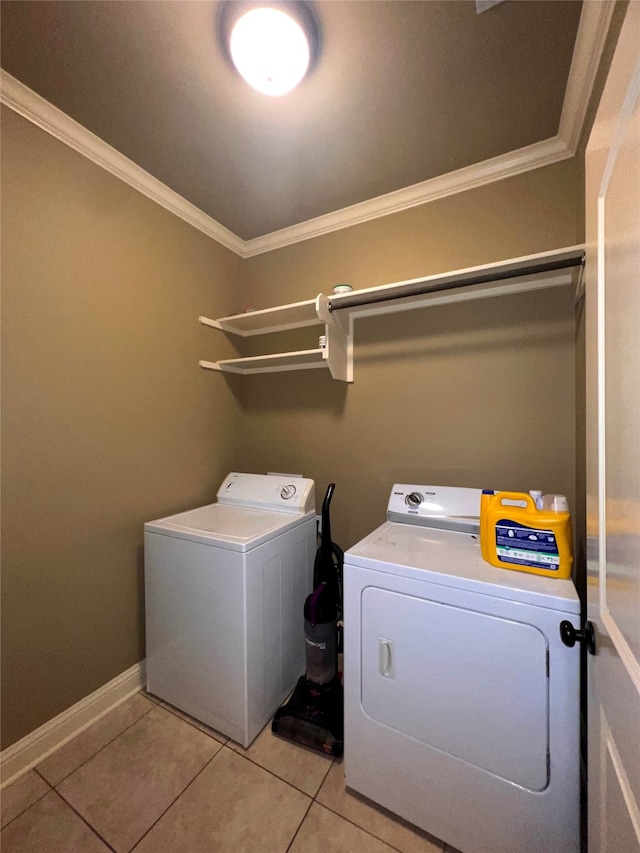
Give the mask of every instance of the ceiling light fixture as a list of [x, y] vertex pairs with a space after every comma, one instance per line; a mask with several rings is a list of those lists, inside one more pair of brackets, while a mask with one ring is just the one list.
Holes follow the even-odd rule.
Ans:
[[270, 6], [252, 8], [237, 18], [231, 30], [229, 41], [229, 49], [232, 60], [239, 73], [253, 88], [262, 93], [273, 96], [283, 95], [292, 90], [302, 79], [308, 70], [311, 59], [311, 39], [302, 21], [298, 20], [286, 12]]

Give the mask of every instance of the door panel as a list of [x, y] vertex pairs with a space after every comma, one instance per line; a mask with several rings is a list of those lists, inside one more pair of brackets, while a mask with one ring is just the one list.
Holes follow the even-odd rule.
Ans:
[[602, 303], [604, 314], [604, 400], [605, 544], [604, 614], [620, 633], [634, 659], [640, 662], [640, 476], [630, 476], [631, 471], [640, 474], [640, 349], [637, 343], [640, 332], [640, 256], [638, 238], [640, 219], [640, 111], [637, 83], [629, 90], [600, 191], [600, 227], [604, 240]]
[[587, 278], [586, 283], [587, 398], [587, 534], [588, 616], [596, 626], [598, 653], [589, 659], [589, 850], [595, 853], [640, 852], [640, 3], [630, 3], [588, 145], [586, 159]]
[[413, 738], [533, 791], [543, 790], [548, 782], [548, 714], [547, 643], [544, 634], [532, 625], [369, 586], [361, 596], [362, 653], [362, 708], [371, 718]]
[[[608, 748], [606, 752], [606, 759], [604, 777], [603, 781], [604, 785], [603, 797], [605, 808], [604, 818], [605, 822], [603, 837], [605, 845], [603, 849], [604, 853], [620, 853], [634, 850], [637, 845], [637, 838], [631, 818], [631, 814], [623, 795], [624, 786], [620, 786], [620, 775], [622, 771], [622, 764], [616, 752]], [[613, 741], [605, 741], [607, 747], [614, 747]], [[611, 821], [611, 815], [616, 817]]]

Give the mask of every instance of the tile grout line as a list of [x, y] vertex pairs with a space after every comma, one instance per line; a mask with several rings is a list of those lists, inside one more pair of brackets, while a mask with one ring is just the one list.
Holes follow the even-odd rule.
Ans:
[[286, 849], [285, 853], [289, 853], [301, 828], [307, 817], [311, 808], [315, 802], [315, 800], [311, 799], [307, 808], [290, 842]]
[[129, 853], [132, 853], [155, 826], [174, 805], [177, 801], [206, 769], [223, 751], [225, 745], [221, 745], [219, 750], [214, 754], [176, 796], [168, 806], [162, 812], [154, 822], [148, 828], [138, 840], [134, 843], [133, 847], [129, 848]]
[[[175, 798], [171, 803], [137, 841], [128, 853], [135, 853], [135, 849], [169, 810], [186, 791], [225, 748], [232, 754], [242, 758], [248, 758], [225, 744], [221, 744], [220, 748], [212, 757]], [[309, 804], [285, 852], [287, 853], [308, 813], [315, 800], [315, 798], [278, 776], [274, 773], [258, 764], [250, 759], [246, 759], [252, 764], [290, 787], [297, 792], [302, 794], [309, 799]]]
[[[358, 824], [350, 818], [341, 813], [334, 808], [326, 804], [319, 801], [314, 798], [314, 802], [317, 802], [319, 806], [321, 806], [374, 838], [385, 844], [397, 853], [404, 853], [401, 849], [397, 848], [388, 841], [380, 837], [371, 831]], [[435, 841], [439, 842], [442, 846], [438, 853], [446, 853], [446, 843], [436, 838]], [[382, 811], [381, 814], [386, 817], [386, 815]], [[411, 829], [412, 825], [405, 828]], [[418, 827], [414, 827], [414, 829], [419, 829]], [[430, 839], [425, 839], [426, 841], [430, 841]], [[401, 826], [404, 824], [398, 824]]]
[[[335, 758], [331, 759], [330, 763], [314, 795], [309, 794], [257, 762], [247, 755], [229, 746], [230, 737], [223, 743], [214, 736], [202, 731], [199, 727], [162, 704], [145, 692], [142, 698], [147, 698], [153, 706], [165, 711], [220, 744], [220, 748], [176, 796], [138, 840], [130, 850], [134, 850], [158, 822], [222, 751], [225, 746], [231, 752], [247, 760], [252, 764], [310, 799], [309, 804], [285, 852], [288, 853], [309, 813], [311, 806], [315, 803], [351, 824], [351, 825], [384, 844], [397, 853], [403, 853], [399, 849], [326, 804], [319, 802], [317, 798], [335, 762]], [[128, 730], [151, 712], [154, 708], [149, 708], [143, 714], [115, 736], [55, 784], [50, 783], [36, 767], [33, 768], [39, 778], [43, 780], [49, 789], [7, 823], [3, 830], [46, 796], [53, 791], [112, 852], [117, 853], [112, 846], [100, 834], [57, 789], [57, 787]], [[446, 853], [446, 844], [442, 842], [441, 853]]]
[[229, 751], [239, 757], [247, 760], [255, 766], [282, 782], [296, 791], [313, 800], [313, 797], [309, 794], [281, 777], [271, 770], [261, 765], [249, 757], [238, 752], [230, 746], [225, 745]]
[[[78, 770], [100, 753], [104, 749], [115, 741], [119, 737], [135, 725], [154, 709], [149, 708], [138, 718], [102, 746], [94, 753], [88, 757], [76, 767], [56, 783], [50, 783], [42, 773], [38, 769], [38, 764], [33, 768], [44, 781], [57, 791], [57, 786], [59, 786]], [[55, 751], [52, 756], [56, 754]], [[71, 744], [73, 741], [69, 741]], [[59, 748], [64, 748], [64, 746]]]
[[[320, 783], [315, 795], [311, 796], [301, 789], [292, 783], [282, 778], [272, 771], [256, 762], [248, 756], [238, 752], [229, 746], [228, 749], [241, 757], [245, 758], [258, 767], [291, 787], [295, 790], [309, 797], [311, 801], [294, 835], [287, 849], [286, 853], [288, 852], [312, 805], [316, 803], [363, 832], [375, 839], [386, 845], [396, 853], [403, 853], [403, 851], [356, 823], [352, 820], [334, 809], [317, 800], [318, 795], [335, 762], [335, 758], [332, 758], [331, 762]], [[444, 845], [438, 853], [445, 853], [444, 843], [440, 842]]]
[[[43, 780], [47, 785], [49, 789], [45, 792], [23, 809], [4, 825], [0, 828], [0, 833], [3, 832], [9, 826], [18, 818], [25, 814], [31, 807], [35, 805], [39, 802], [50, 793], [55, 789], [44, 779], [38, 774]], [[10, 786], [7, 786], [7, 790]]]
[[51, 790], [55, 790], [55, 785], [54, 785], [47, 780], [42, 774], [42, 773], [38, 771], [37, 766], [34, 766], [32, 769], [49, 787]]
[[[249, 747], [246, 749], [239, 744], [236, 745], [244, 752], [240, 752], [233, 747], [229, 747], [229, 742], [237, 743], [230, 738], [226, 738], [222, 745], [227, 747], [236, 754], [248, 760], [256, 766], [298, 791], [314, 800], [323, 784], [336, 758], [331, 757], [331, 762], [320, 783], [315, 795], [310, 794], [295, 785], [259, 763], [247, 754]], [[145, 692], [144, 694], [159, 707], [171, 713], [179, 719], [187, 723], [200, 732], [219, 742], [218, 738], [205, 732], [188, 719], [186, 719], [169, 706], [163, 704], [155, 697]], [[256, 740], [269, 723], [268, 721], [256, 738]]]
[[336, 763], [336, 758], [332, 756], [332, 759], [326, 772], [313, 798], [314, 801], [317, 801], [317, 797], [325, 782], [331, 770]]
[[333, 764], [333, 758], [329, 767], [321, 781], [315, 795], [312, 795], [298, 787], [298, 786], [280, 776], [276, 773], [268, 768], [265, 767], [246, 754], [237, 752], [233, 747], [229, 747], [225, 744], [229, 750], [243, 758], [245, 758], [253, 764], [294, 789], [308, 797], [313, 801], [314, 801]]
[[[63, 778], [53, 785], [34, 767], [37, 774], [45, 783], [49, 787], [49, 791], [42, 795], [44, 797], [53, 790], [73, 812], [78, 815], [87, 826], [115, 853], [114, 849], [100, 834], [75, 808], [71, 803], [67, 801], [62, 793], [57, 790], [57, 786], [61, 784], [124, 733], [150, 713], [155, 707], [165, 711], [216, 742], [220, 746], [216, 752], [194, 777], [190, 780], [145, 832], [135, 843], [131, 850], [135, 848], [182, 795], [187, 789], [209, 765], [222, 751], [226, 747], [231, 752], [243, 758], [247, 758], [253, 765], [258, 767], [298, 792], [309, 798], [310, 803], [305, 816], [314, 800], [313, 797], [280, 777], [276, 774], [258, 764], [251, 759], [244, 755], [227, 746], [229, 737], [224, 744], [216, 738], [203, 731], [197, 726], [189, 722], [189, 721], [153, 699], [145, 693], [143, 697], [149, 699], [153, 706], [147, 710], [137, 719], [80, 764]], [[322, 781], [323, 782], [331, 768], [331, 764]], [[19, 814], [24, 814], [26, 809]]]
[[[318, 802], [317, 797], [329, 773], [336, 762], [335, 756], [333, 757], [325, 774], [315, 794], [311, 799], [311, 801], [296, 830], [285, 852], [288, 853], [293, 845], [298, 834], [310, 811], [311, 807], [315, 804], [322, 806], [321, 802]], [[333, 813], [340, 817], [344, 817], [341, 815], [337, 815], [337, 813], [330, 810]], [[396, 853], [401, 853], [401, 851], [396, 851]], [[357, 828], [361, 829], [363, 828], [359, 827]], [[367, 834], [371, 835], [373, 834], [369, 833]], [[371, 836], [375, 838], [377, 836]]]
[[289, 853], [290, 850], [303, 824], [306, 819], [313, 804], [317, 802], [317, 796], [321, 789], [331, 769], [335, 763], [335, 758], [332, 758], [328, 768], [315, 794], [312, 798], [286, 850], [285, 853]]
[[[143, 695], [151, 701], [158, 707], [166, 711], [212, 739], [225, 746], [229, 742], [230, 738], [227, 737], [223, 742], [217, 737], [203, 730], [194, 722], [195, 718], [187, 719], [181, 715], [187, 712], [182, 712], [178, 713], [179, 709], [175, 709], [171, 706], [167, 704], [163, 704], [156, 698], [145, 692]], [[226, 737], [220, 733], [219, 733], [221, 737]], [[212, 729], [210, 730], [218, 732]]]
[[[190, 786], [222, 751], [225, 746], [233, 753], [249, 761], [272, 776], [310, 799], [310, 802], [287, 848], [286, 853], [289, 851], [313, 804], [316, 803], [363, 832], [385, 844], [396, 853], [403, 853], [400, 849], [395, 847], [390, 843], [329, 806], [317, 800], [318, 795], [336, 760], [333, 758], [319, 785], [315, 795], [311, 795], [246, 756], [225, 744], [220, 744], [220, 748], [176, 796], [172, 801], [145, 832], [135, 843], [131, 851], [135, 849], [158, 822]], [[63, 801], [82, 821], [111, 851], [116, 852], [106, 839], [76, 809], [71, 803], [67, 801], [61, 793], [34, 767], [34, 771], [45, 783], [49, 789], [17, 815], [2, 828], [4, 830], [14, 821], [51, 792], [56, 793]], [[76, 768], [57, 784], [61, 783], [117, 738], [118, 734], [97, 752]], [[153, 709], [150, 709], [119, 734], [122, 734], [134, 725]], [[447, 853], [446, 843], [442, 842], [441, 853]], [[159, 703], [153, 703], [158, 707], [163, 708]], [[194, 725], [195, 730], [202, 731]], [[216, 738], [210, 738], [219, 742]]]
[[88, 821], [72, 804], [67, 801], [61, 793], [54, 789], [52, 789], [53, 791], [72, 812], [86, 825], [93, 834], [99, 838], [112, 853], [117, 853], [114, 847], [100, 834], [96, 828], [91, 825]]
[[[341, 818], [366, 834], [384, 844], [395, 853], [403, 853], [403, 851], [366, 829], [344, 815], [336, 811], [332, 808], [318, 801], [317, 805], [329, 811], [333, 814]], [[444, 853], [444, 847], [443, 849], [437, 853]]]

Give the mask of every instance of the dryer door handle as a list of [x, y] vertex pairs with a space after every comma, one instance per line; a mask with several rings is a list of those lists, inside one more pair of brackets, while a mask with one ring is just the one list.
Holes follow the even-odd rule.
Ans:
[[379, 638], [378, 654], [379, 672], [383, 677], [390, 678], [394, 677], [395, 664], [394, 647], [393, 641], [383, 638]]

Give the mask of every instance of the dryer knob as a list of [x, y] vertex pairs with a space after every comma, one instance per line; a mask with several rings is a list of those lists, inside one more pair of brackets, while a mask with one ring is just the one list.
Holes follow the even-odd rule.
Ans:
[[411, 508], [418, 508], [423, 501], [423, 497], [420, 493], [416, 492], [410, 492], [405, 498], [405, 503]]
[[294, 484], [284, 485], [281, 490], [280, 495], [283, 500], [288, 500], [294, 497], [296, 493], [296, 488]]

